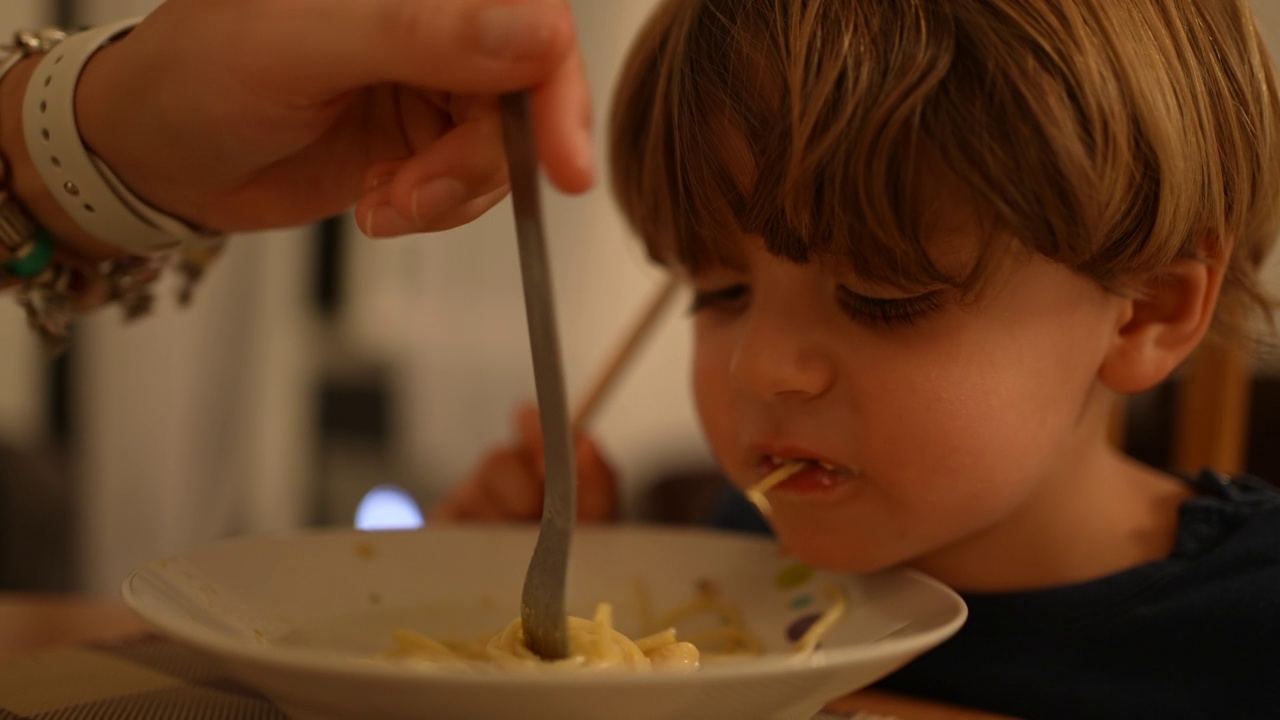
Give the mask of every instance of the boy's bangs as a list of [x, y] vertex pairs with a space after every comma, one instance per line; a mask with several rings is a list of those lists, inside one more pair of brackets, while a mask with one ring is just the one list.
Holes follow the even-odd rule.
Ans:
[[[610, 142], [612, 181], [623, 210], [657, 261], [690, 269], [739, 261], [741, 234], [759, 236], [772, 254], [798, 261], [835, 256], [868, 281], [908, 289], [947, 285], [976, 291], [991, 260], [1014, 242], [1118, 291], [1182, 258], [1225, 256], [1231, 245], [1222, 302], [1269, 308], [1257, 276], [1260, 262], [1273, 244], [1280, 215], [1280, 105], [1270, 62], [1253, 26], [1247, 2], [1072, 0], [665, 0], [640, 34], [625, 64], [614, 106]], [[977, 222], [977, 255], [948, 275], [929, 258], [932, 210], [954, 184]]]
[[645, 59], [627, 68], [615, 113], [612, 158], [614, 186], [625, 212], [656, 260], [695, 272], [709, 266], [739, 264], [742, 234], [760, 237], [770, 253], [799, 263], [825, 257], [845, 261], [864, 280], [904, 288], [971, 284], [986, 261], [980, 256], [963, 278], [946, 274], [932, 261], [924, 246], [932, 198], [927, 185], [946, 160], [924, 140], [928, 98], [947, 70], [951, 49], [945, 36], [924, 43], [925, 21], [885, 28], [879, 13], [861, 13], [850, 3], [794, 3], [772, 2], [668, 4], [650, 27], [666, 28], [665, 38], [642, 35], [633, 57]]

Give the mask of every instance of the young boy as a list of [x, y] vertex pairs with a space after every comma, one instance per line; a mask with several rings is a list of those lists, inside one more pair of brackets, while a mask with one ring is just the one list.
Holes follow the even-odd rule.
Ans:
[[[881, 683], [894, 690], [1031, 718], [1260, 718], [1280, 715], [1280, 496], [1252, 480], [1174, 477], [1128, 459], [1107, 443], [1107, 422], [1114, 399], [1166, 380], [1211, 330], [1242, 331], [1248, 308], [1265, 309], [1257, 270], [1274, 237], [1280, 205], [1280, 109], [1271, 67], [1244, 0], [667, 0], [650, 20], [633, 48], [619, 86], [612, 129], [612, 176], [621, 205], [656, 260], [688, 275], [695, 292], [695, 395], [706, 435], [726, 475], [744, 491], [790, 460], [805, 461], [804, 469], [769, 492], [769, 525], [792, 555], [817, 566], [859, 573], [906, 564], [964, 592], [972, 618], [954, 639]], [[536, 431], [526, 431], [524, 447], [498, 454], [441, 509], [444, 516], [537, 516]], [[593, 445], [584, 440], [583, 500], [596, 514], [612, 479]]]

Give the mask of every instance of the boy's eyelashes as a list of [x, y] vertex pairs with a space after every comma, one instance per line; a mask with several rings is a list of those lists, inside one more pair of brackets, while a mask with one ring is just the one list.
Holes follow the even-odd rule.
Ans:
[[854, 292], [843, 286], [837, 288], [837, 299], [843, 310], [857, 321], [883, 326], [908, 325], [920, 321], [939, 309], [943, 303], [941, 291], [936, 290], [913, 296], [894, 298], [882, 298], [863, 295]]
[[750, 290], [747, 284], [733, 284], [721, 287], [702, 290], [695, 290], [689, 312], [696, 313], [707, 309], [718, 308], [722, 309], [730, 307], [746, 298]]
[[[936, 290], [909, 297], [885, 298], [859, 294], [842, 285], [836, 291], [837, 301], [843, 311], [857, 321], [879, 326], [907, 325], [919, 321], [940, 308], [943, 303], [941, 292]], [[705, 310], [733, 310], [745, 301], [750, 293], [750, 286], [743, 282], [724, 286], [695, 291], [689, 312], [696, 313]]]

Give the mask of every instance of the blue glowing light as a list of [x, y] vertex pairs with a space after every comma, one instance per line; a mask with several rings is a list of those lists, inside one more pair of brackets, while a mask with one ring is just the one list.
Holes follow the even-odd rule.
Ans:
[[425, 525], [424, 517], [415, 500], [402, 488], [391, 485], [379, 485], [370, 490], [359, 503], [355, 516], [355, 528], [366, 531], [419, 529]]

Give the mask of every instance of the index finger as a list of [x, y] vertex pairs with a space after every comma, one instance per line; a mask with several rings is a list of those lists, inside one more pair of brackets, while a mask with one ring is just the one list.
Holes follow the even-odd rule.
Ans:
[[289, 48], [292, 53], [275, 53], [286, 61], [267, 65], [289, 91], [324, 101], [379, 83], [397, 83], [417, 88], [473, 95], [490, 95], [523, 90], [531, 90], [540, 159], [551, 181], [564, 192], [582, 192], [591, 186], [595, 174], [589, 123], [589, 92], [568, 0], [410, 0], [319, 0], [315, 3], [282, 4], [273, 14], [286, 16], [268, 25], [277, 30], [267, 46]]

